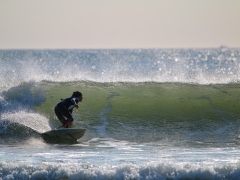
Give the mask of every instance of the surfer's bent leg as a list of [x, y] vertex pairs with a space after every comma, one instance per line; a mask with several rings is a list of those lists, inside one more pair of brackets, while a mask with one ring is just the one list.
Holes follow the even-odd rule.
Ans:
[[62, 125], [66, 128], [68, 128], [68, 126], [72, 121], [73, 123], [73, 118], [70, 112], [66, 109], [62, 112], [63, 116], [64, 116], [68, 119], [64, 121], [66, 122], [62, 123], [64, 124]]
[[65, 111], [63, 110], [64, 108], [57, 106], [55, 106], [54, 110], [57, 117], [61, 122], [63, 126], [64, 125], [66, 121], [63, 115], [62, 111]]
[[68, 125], [72, 122], [74, 121], [72, 120], [74, 119], [71, 118], [67, 119], [67, 120], [63, 126], [66, 128], [68, 128]]
[[[67, 128], [70, 123], [73, 122], [73, 118], [71, 114], [63, 104], [60, 103], [56, 105], [54, 110], [56, 115], [58, 118], [62, 123], [63, 127]], [[65, 118], [66, 116], [67, 120]]]

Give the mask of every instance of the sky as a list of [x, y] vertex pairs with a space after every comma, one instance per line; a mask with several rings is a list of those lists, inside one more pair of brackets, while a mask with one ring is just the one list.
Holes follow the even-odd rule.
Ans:
[[234, 47], [240, 47], [240, 0], [0, 0], [0, 49], [101, 49], [132, 48], [207, 48], [223, 46]]

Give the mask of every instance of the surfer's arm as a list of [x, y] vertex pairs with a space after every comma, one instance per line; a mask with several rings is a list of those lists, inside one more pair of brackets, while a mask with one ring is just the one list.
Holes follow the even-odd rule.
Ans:
[[78, 104], [79, 100], [78, 98], [72, 98], [72, 102], [74, 103], [74, 106], [77, 110], [79, 108]]

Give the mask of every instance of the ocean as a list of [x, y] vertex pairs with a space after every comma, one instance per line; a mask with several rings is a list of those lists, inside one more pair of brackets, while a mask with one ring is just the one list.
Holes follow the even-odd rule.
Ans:
[[[219, 47], [203, 49], [132, 49], [46, 50], [0, 50], [0, 179], [6, 180], [19, 179], [68, 179], [72, 180], [85, 179], [103, 180], [110, 179], [128, 180], [133, 179], [141, 180], [150, 179], [170, 180], [187, 179], [240, 179], [240, 53], [240, 48]], [[86, 134], [77, 142], [46, 142], [40, 134], [62, 125], [53, 112], [54, 106], [63, 98], [70, 97], [74, 91], [81, 91], [83, 95], [83, 101], [79, 104], [80, 108], [73, 111], [74, 122], [71, 128], [87, 128]]]

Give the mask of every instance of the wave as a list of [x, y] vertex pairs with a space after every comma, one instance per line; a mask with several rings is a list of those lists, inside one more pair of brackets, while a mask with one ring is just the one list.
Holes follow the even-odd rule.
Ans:
[[4, 173], [0, 174], [0, 177], [4, 179], [12, 177], [10, 178], [17, 179], [19, 178], [28, 179], [91, 179], [151, 179], [205, 179], [217, 180], [218, 179], [239, 179], [240, 174], [240, 170], [239, 165], [231, 165], [219, 167], [209, 167], [206, 165], [197, 165], [185, 164], [177, 165], [173, 162], [165, 163], [154, 163], [146, 164], [138, 166], [133, 164], [128, 165], [124, 164], [117, 166], [110, 167], [104, 166], [99, 166], [88, 164], [76, 164], [72, 163], [71, 165], [67, 164], [59, 163], [58, 164], [44, 163], [44, 162], [38, 165], [31, 165], [23, 164], [18, 166], [14, 163], [1, 162], [0, 167], [4, 167]]
[[212, 84], [219, 84], [238, 83], [240, 79], [240, 66], [239, 62], [240, 58], [240, 49], [218, 48], [214, 49], [151, 49], [129, 50], [0, 50], [0, 89], [6, 89], [20, 84], [20, 83], [33, 81], [36, 82], [46, 81], [59, 82], [84, 81], [99, 82], [103, 83], [126, 82], [138, 83], [141, 82], [151, 82], [164, 83], [168, 82], [181, 83]]
[[22, 124], [40, 132], [44, 132], [61, 125], [57, 119], [53, 111], [54, 106], [63, 98], [70, 97], [73, 91], [80, 90], [83, 94], [83, 101], [80, 105], [80, 110], [74, 110], [75, 128], [87, 128], [87, 134], [83, 137], [85, 141], [95, 137], [112, 138], [122, 140], [141, 142], [154, 142], [163, 141], [176, 142], [181, 141], [187, 144], [192, 143], [197, 145], [200, 142], [206, 144], [215, 144], [219, 145], [229, 142], [237, 144], [236, 138], [239, 133], [240, 114], [239, 83], [201, 85], [203, 84], [175, 83], [159, 83], [153, 82], [125, 83], [121, 82], [107, 83], [103, 83], [83, 81], [61, 82], [41, 81], [39, 82], [33, 81], [21, 83], [13, 87], [0, 91], [0, 123], [5, 120]]
[[26, 141], [33, 138], [38, 139], [42, 138], [41, 137], [41, 133], [29, 127], [17, 122], [12, 122], [8, 120], [1, 120], [0, 123], [0, 135], [1, 139], [0, 140], [0, 144], [11, 144], [16, 143], [18, 144]]
[[52, 125], [50, 125], [46, 116], [36, 113], [36, 106], [38, 106], [45, 101], [46, 101], [46, 97], [44, 93], [43, 88], [37, 83], [30, 82], [28, 83], [23, 83], [18, 86], [13, 87], [7, 90], [2, 91], [0, 94], [0, 124], [2, 120], [3, 121], [9, 121], [13, 123], [20, 123], [23, 125], [30, 127], [35, 130], [37, 130], [40, 132], [50, 128], [48, 127]]
[[[34, 143], [36, 143], [36, 140], [47, 143], [56, 144], [54, 143], [63, 144], [74, 144], [79, 143], [78, 141], [69, 139], [70, 138], [60, 138], [54, 137], [44, 136], [41, 131], [39, 132], [40, 127], [39, 129], [38, 127], [36, 131], [33, 127], [29, 127], [33, 124], [32, 123], [28, 124], [29, 126], [23, 124], [27, 124], [20, 121], [22, 120], [18, 120], [18, 122], [14, 122], [11, 118], [11, 120], [1, 120], [0, 123], [0, 135], [1, 139], [0, 140], [0, 144], [4, 144], [6, 145], [13, 144], [28, 143], [32, 144], [31, 143], [33, 142], [28, 140], [34, 140], [33, 144]], [[37, 120], [33, 118], [31, 122]]]
[[201, 85], [170, 83], [113, 83], [74, 82], [64, 83], [43, 82], [35, 83], [32, 82], [23, 84], [2, 92], [0, 104], [1, 121], [7, 120], [20, 123], [40, 132], [45, 132], [60, 125], [53, 111], [55, 105], [62, 98], [70, 97], [73, 91], [80, 90], [83, 94], [83, 102], [79, 104], [81, 109], [75, 110], [73, 116], [75, 120], [73, 128], [88, 128], [87, 132], [83, 138], [83, 141], [98, 137], [139, 142], [151, 142], [166, 141], [172, 143], [181, 141], [182, 142], [198, 145], [200, 142], [204, 144], [221, 145], [224, 143], [229, 143], [238, 144], [237, 137], [239, 133], [240, 118], [239, 91], [239, 84], [213, 85]]
[[[207, 179], [238, 179], [240, 170], [238, 160], [235, 159], [239, 145], [240, 108], [239, 89], [239, 61], [240, 49], [218, 48], [219, 49], [151, 50], [34, 50], [0, 51], [0, 146], [7, 149], [8, 147], [18, 156], [15, 160], [10, 154], [0, 162], [0, 178], [5, 179], [82, 179]], [[74, 159], [72, 155], [68, 158], [59, 160], [58, 155], [62, 156], [65, 151], [71, 150], [70, 146], [58, 145], [50, 146], [54, 154], [50, 154], [45, 158], [41, 150], [49, 146], [42, 141], [42, 133], [60, 125], [53, 111], [54, 106], [63, 98], [69, 97], [76, 90], [83, 92], [83, 102], [79, 103], [80, 109], [74, 111], [74, 128], [87, 128], [86, 133], [79, 143], [71, 146], [79, 152], [79, 148], [86, 147], [99, 155], [95, 160], [100, 162], [96, 164], [91, 157], [96, 157], [94, 152], [90, 157], [83, 151], [79, 159]], [[137, 149], [135, 156], [158, 152], [164, 149], [168, 155], [163, 156], [156, 154], [145, 161], [121, 158], [126, 155], [132, 156], [122, 149], [129, 148], [129, 144], [133, 144], [132, 149], [137, 145], [143, 148]], [[33, 147], [39, 142], [39, 155], [31, 162], [31, 150], [25, 152], [26, 148]], [[112, 155], [111, 143], [120, 142], [116, 146], [117, 151], [116, 162]], [[29, 161], [17, 158], [30, 152]], [[16, 142], [23, 144], [19, 152], [10, 146], [17, 146]], [[103, 156], [105, 159], [106, 152], [110, 152], [111, 157], [102, 163]], [[229, 162], [222, 160], [223, 156], [228, 158]], [[3, 157], [9, 152], [2, 151]], [[34, 155], [38, 148], [33, 148]], [[124, 142], [128, 146], [121, 146]], [[118, 152], [122, 153], [119, 159]], [[192, 153], [195, 156], [186, 156]], [[110, 165], [110, 161], [115, 161]], [[143, 154], [139, 153], [144, 150]], [[176, 156], [175, 152], [179, 152]]]

